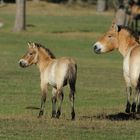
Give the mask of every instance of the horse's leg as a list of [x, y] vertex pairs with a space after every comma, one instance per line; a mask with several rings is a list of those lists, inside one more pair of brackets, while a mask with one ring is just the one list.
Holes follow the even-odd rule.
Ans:
[[59, 118], [61, 114], [61, 108], [64, 96], [63, 91], [64, 90], [59, 90], [57, 91], [58, 103], [58, 108], [56, 116], [56, 118]]
[[127, 102], [125, 111], [126, 113], [130, 113], [131, 103], [130, 104], [130, 99], [132, 92], [132, 87], [131, 86], [129, 77], [124, 73], [124, 77], [126, 84], [126, 90], [127, 98]]
[[131, 103], [130, 102], [130, 98], [132, 93], [132, 89], [129, 85], [128, 87], [126, 87], [127, 98], [127, 102], [125, 111], [126, 113], [130, 113]]
[[135, 93], [134, 100], [132, 106], [132, 112], [135, 113], [136, 111], [136, 105], [137, 107], [137, 112], [140, 112], [140, 76], [139, 72], [135, 71], [137, 72], [133, 72], [137, 75], [133, 75], [133, 79], [132, 82], [133, 80], [133, 84], [135, 87]]
[[140, 73], [139, 76], [137, 86], [137, 113], [139, 113], [140, 115]]
[[75, 80], [73, 79], [74, 80], [69, 80], [70, 89], [69, 100], [70, 98], [71, 108], [71, 119], [74, 120], [75, 118], [75, 111], [74, 106], [75, 94], [75, 90], [76, 78]]
[[137, 113], [139, 113], [140, 115], [140, 91], [138, 94], [138, 100]]
[[73, 90], [70, 90], [69, 99], [70, 99], [71, 107], [71, 119], [74, 120], [75, 118], [75, 111], [74, 106], [75, 94]]
[[132, 105], [131, 112], [135, 113], [136, 111], [136, 105], [139, 91], [137, 88], [135, 90], [134, 97]]
[[56, 103], [57, 99], [56, 90], [57, 89], [53, 88], [52, 93], [53, 97], [52, 95], [52, 118], [56, 117]]
[[41, 95], [41, 102], [40, 111], [38, 117], [38, 118], [41, 117], [44, 113], [45, 104], [46, 100], [47, 91], [47, 87], [42, 87], [41, 90], [42, 90]]

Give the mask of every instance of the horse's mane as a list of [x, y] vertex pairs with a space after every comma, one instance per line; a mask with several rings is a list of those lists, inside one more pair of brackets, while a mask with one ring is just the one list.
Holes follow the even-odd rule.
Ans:
[[51, 58], [56, 58], [54, 55], [49, 49], [42, 45], [38, 43], [33, 43], [39, 48], [43, 48], [48, 54]]
[[120, 28], [125, 30], [129, 32], [131, 36], [133, 36], [138, 43], [140, 43], [139, 41], [139, 37], [138, 33], [134, 31], [130, 28], [125, 26], [120, 26]]

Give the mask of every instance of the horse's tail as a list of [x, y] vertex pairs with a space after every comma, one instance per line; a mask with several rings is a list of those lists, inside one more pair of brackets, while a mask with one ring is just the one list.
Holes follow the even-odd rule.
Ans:
[[76, 92], [76, 88], [75, 88], [77, 76], [77, 64], [75, 63], [70, 63], [69, 66], [68, 76], [68, 80], [70, 87], [70, 88], [74, 94]]

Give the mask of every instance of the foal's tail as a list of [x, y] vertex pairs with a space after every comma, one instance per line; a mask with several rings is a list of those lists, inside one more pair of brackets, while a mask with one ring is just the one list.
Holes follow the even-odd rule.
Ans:
[[72, 90], [73, 94], [76, 92], [76, 88], [75, 88], [77, 76], [77, 64], [75, 63], [71, 63], [73, 64], [69, 64], [68, 78], [69, 86], [70, 84], [70, 89]]

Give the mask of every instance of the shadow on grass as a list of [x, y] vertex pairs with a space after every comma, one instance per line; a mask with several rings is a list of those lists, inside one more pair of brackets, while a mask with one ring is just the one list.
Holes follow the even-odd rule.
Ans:
[[107, 114], [103, 113], [96, 116], [83, 116], [79, 118], [82, 119], [88, 119], [93, 120], [94, 119], [105, 120], [118, 121], [133, 120], [140, 120], [140, 114], [136, 114], [132, 113], [129, 114], [121, 112], [120, 113], [112, 114]]
[[35, 110], [39, 110], [40, 108], [39, 107], [29, 106], [24, 109]]
[[31, 24], [26, 24], [26, 27], [37, 27], [35, 25]]

